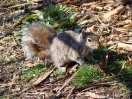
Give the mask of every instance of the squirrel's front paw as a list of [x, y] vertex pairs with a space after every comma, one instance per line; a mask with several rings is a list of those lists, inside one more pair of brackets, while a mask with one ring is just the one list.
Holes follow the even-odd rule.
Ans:
[[66, 71], [66, 67], [60, 67], [58, 68], [60, 72], [61, 71], [63, 73], [67, 72]]
[[86, 62], [82, 60], [78, 62], [80, 66], [84, 65], [85, 63]]

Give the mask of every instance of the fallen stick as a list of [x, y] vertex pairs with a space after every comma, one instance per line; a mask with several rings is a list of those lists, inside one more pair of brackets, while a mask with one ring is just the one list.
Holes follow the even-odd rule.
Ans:
[[103, 73], [103, 76], [106, 76], [106, 74], [102, 69], [99, 63], [97, 66], [97, 68], [102, 75]]
[[122, 66], [121, 70], [119, 71], [118, 75], [121, 74], [121, 73], [125, 66], [129, 66], [132, 65], [132, 60], [130, 59], [129, 61], [125, 62]]
[[125, 7], [122, 5], [118, 7], [111, 11], [104, 14], [103, 17], [105, 19], [115, 14], [119, 13], [119, 11], [120, 11]]
[[18, 96], [24, 92], [39, 84], [47, 78], [56, 68], [55, 66], [53, 69], [49, 71], [44, 73], [45, 74], [40, 77], [39, 78], [39, 79], [30, 85], [26, 85], [24, 89], [20, 92], [12, 95], [9, 97], [12, 98]]
[[21, 4], [9, 7], [7, 8], [11, 9], [19, 7], [22, 7], [35, 4], [37, 3], [24, 3], [26, 4]]
[[71, 77], [72, 78], [69, 78], [67, 82], [64, 83], [64, 84], [57, 93], [56, 96], [59, 96], [60, 93], [63, 88], [70, 83], [70, 82], [73, 78], [78, 72], [78, 71], [74, 73]]
[[55, 66], [53, 69], [49, 71], [44, 73], [44, 75], [43, 75], [36, 80], [38, 81], [36, 81], [31, 85], [34, 86], [35, 86], [39, 84], [47, 78], [56, 68]]
[[87, 7], [90, 6], [95, 5], [97, 3], [95, 2], [92, 2], [88, 3], [84, 3], [81, 5]]
[[27, 14], [23, 17], [21, 18], [16, 22], [12, 25], [12, 29], [13, 28], [19, 24], [20, 23], [21, 23], [24, 18], [28, 15], [29, 15], [29, 13]]
[[75, 88], [75, 86], [73, 87], [72, 88], [69, 93], [65, 99], [69, 99], [69, 98], [73, 92]]
[[110, 86], [112, 82], [102, 82], [104, 83], [100, 83], [89, 85], [83, 86], [79, 88], [76, 88], [75, 92], [76, 91], [83, 92], [88, 91], [92, 89], [106, 86]]

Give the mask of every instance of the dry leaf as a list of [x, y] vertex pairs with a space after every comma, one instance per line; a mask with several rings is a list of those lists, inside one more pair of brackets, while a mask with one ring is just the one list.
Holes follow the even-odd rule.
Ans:
[[132, 65], [132, 59], [129, 61], [128, 61], [123, 65], [128, 66]]
[[130, 24], [124, 25], [123, 28], [127, 29], [132, 28], [132, 23]]
[[0, 51], [4, 51], [6, 49], [2, 46], [0, 46]]
[[132, 45], [119, 42], [117, 45], [117, 46], [119, 49], [123, 49], [128, 51], [132, 51]]
[[62, 87], [58, 86], [52, 90], [54, 91], [52, 92], [56, 93], [58, 91], [60, 91], [58, 90]]

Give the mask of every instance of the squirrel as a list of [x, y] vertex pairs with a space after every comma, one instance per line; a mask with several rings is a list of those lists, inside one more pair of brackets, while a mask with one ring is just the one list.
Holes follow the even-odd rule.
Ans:
[[68, 63], [73, 61], [79, 64], [79, 65], [83, 65], [85, 63], [84, 58], [86, 58], [91, 61], [96, 62], [98, 61], [93, 58], [93, 50], [98, 48], [100, 46], [99, 37], [96, 35], [90, 32], [81, 31], [83, 32], [81, 33], [77, 33], [71, 30], [68, 30], [61, 33], [57, 35], [56, 34], [52, 29], [40, 23], [35, 23], [30, 26], [23, 29], [22, 38], [22, 47], [24, 51], [24, 53], [28, 60], [29, 59], [38, 58], [39, 60], [44, 59], [51, 58], [59, 70], [63, 72], [67, 72], [66, 71], [65, 65]]
[[30, 60], [37, 59], [40, 61], [40, 60], [49, 59], [50, 57], [50, 46], [52, 42], [53, 39], [56, 35], [55, 31], [51, 28], [47, 27], [44, 23], [40, 22], [34, 22], [36, 23], [32, 23], [32, 24], [27, 26], [21, 30], [22, 32], [22, 36], [21, 40], [22, 44], [22, 48], [24, 52], [25, 57], [26, 55], [26, 60]]

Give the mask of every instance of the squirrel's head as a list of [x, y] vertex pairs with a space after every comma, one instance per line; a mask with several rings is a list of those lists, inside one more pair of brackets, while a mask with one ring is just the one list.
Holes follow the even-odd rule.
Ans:
[[86, 46], [92, 49], [96, 49], [100, 46], [99, 37], [96, 35], [90, 32], [88, 32], [82, 31], [82, 34], [81, 34], [84, 42]]

